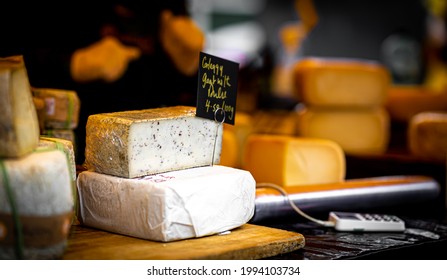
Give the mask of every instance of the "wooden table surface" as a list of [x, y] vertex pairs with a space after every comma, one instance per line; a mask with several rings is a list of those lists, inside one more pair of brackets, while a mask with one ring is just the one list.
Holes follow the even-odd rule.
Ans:
[[81, 260], [134, 260], [157, 259], [162, 260], [201, 259], [228, 260], [261, 259], [291, 252], [304, 247], [305, 243], [304, 236], [299, 233], [251, 224], [246, 224], [238, 228], [234, 229], [228, 234], [224, 234], [169, 242], [156, 242], [117, 234], [78, 225], [73, 225], [68, 241], [68, 247], [62, 259]]

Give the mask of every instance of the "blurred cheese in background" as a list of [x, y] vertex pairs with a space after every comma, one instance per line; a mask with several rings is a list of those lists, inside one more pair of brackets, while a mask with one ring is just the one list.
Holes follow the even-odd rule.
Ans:
[[437, 91], [432, 90], [422, 85], [392, 85], [388, 90], [388, 97], [385, 106], [390, 115], [391, 119], [394, 121], [408, 123], [412, 117], [419, 113], [426, 111], [447, 111], [447, 92]]
[[317, 106], [369, 107], [382, 106], [386, 100], [387, 91], [390, 81], [390, 76], [386, 68], [382, 65], [376, 62], [356, 59], [344, 59], [307, 57], [297, 62], [294, 66], [295, 93], [300, 101], [308, 105]]
[[359, 108], [328, 108], [330, 109], [303, 106], [297, 112], [299, 136], [329, 139], [339, 144], [347, 154], [382, 154], [387, 150], [389, 139], [389, 116], [386, 110], [381, 107], [357, 109]]
[[45, 101], [45, 109], [44, 124], [46, 129], [74, 129], [77, 127], [79, 119], [80, 103], [79, 97], [75, 91], [69, 90], [46, 88], [37, 88], [33, 87], [32, 92], [33, 96]]
[[12, 56], [10, 57], [0, 58], [0, 157], [21, 157], [33, 151], [38, 145], [40, 129], [36, 109], [33, 102], [31, 91], [26, 68], [22, 56]]
[[303, 185], [340, 182], [344, 180], [345, 173], [346, 169], [344, 152], [338, 144], [331, 140], [314, 138], [306, 138], [282, 135], [257, 134], [253, 134], [249, 136], [246, 144], [244, 156], [244, 169], [250, 172], [258, 183], [272, 183], [285, 187], [297, 185]]
[[416, 114], [409, 120], [408, 135], [408, 148], [411, 153], [421, 159], [436, 162], [445, 163], [447, 152], [447, 112], [440, 112], [427, 111]]

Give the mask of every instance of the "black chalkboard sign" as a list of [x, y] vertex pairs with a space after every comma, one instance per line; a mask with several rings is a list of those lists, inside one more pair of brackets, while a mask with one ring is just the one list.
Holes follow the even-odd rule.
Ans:
[[236, 101], [237, 93], [239, 64], [235, 62], [231, 61], [201, 52], [200, 57], [198, 73], [198, 86], [197, 97], [196, 116], [227, 123], [233, 125], [234, 125], [236, 110]]

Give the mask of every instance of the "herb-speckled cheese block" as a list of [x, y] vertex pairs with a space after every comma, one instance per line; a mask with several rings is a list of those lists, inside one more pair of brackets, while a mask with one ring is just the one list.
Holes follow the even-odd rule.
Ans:
[[88, 171], [81, 172], [78, 177], [77, 184], [80, 200], [80, 222], [85, 225], [117, 233], [150, 240], [161, 241], [169, 241], [199, 237], [215, 234], [238, 227], [248, 222], [254, 214], [256, 183], [251, 174], [247, 171], [218, 165], [186, 169], [136, 178], [124, 178]]
[[245, 151], [244, 164], [244, 169], [250, 172], [258, 183], [272, 183], [285, 187], [301, 185], [321, 184], [328, 183], [337, 183], [343, 181], [345, 177], [346, 166], [344, 153], [341, 147], [333, 141], [325, 139], [298, 137], [283, 135], [259, 134], [251, 134], [248, 139]]
[[187, 106], [174, 106], [161, 108], [118, 112], [90, 115], [86, 127], [86, 135], [85, 164], [87, 169], [100, 173], [129, 178], [215, 164], [219, 164], [222, 144], [222, 126], [215, 121], [195, 116], [195, 108]]
[[[54, 259], [62, 256], [67, 244], [67, 239], [74, 212], [74, 203], [72, 195], [72, 182], [65, 154], [61, 151], [52, 149], [48, 150], [37, 149], [30, 154], [16, 159], [0, 159], [0, 218], [0, 259], [14, 259], [21, 258], [16, 250], [18, 242], [23, 241], [20, 251], [24, 259]], [[16, 219], [20, 220], [20, 230], [17, 226]], [[17, 234], [16, 228], [20, 231], [21, 235]]]
[[303, 103], [314, 106], [359, 107], [371, 107], [383, 105], [386, 100], [388, 87], [390, 83], [390, 77], [389, 73], [385, 67], [379, 63], [369, 60], [334, 58], [322, 58], [308, 57], [296, 63], [293, 68], [296, 94]]
[[0, 58], [0, 157], [13, 158], [24, 156], [32, 152], [38, 145], [40, 129], [36, 109], [34, 105], [27, 73], [22, 56], [14, 56], [12, 57]]

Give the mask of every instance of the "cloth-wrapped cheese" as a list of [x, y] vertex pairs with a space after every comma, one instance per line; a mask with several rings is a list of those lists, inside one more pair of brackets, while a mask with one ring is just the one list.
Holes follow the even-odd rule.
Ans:
[[214, 164], [219, 163], [222, 143], [222, 125], [214, 121], [195, 116], [195, 108], [187, 106], [174, 106], [161, 108], [98, 114], [90, 115], [87, 122], [86, 131], [85, 165], [89, 170], [105, 174], [128, 178], [132, 178], [171, 171]]
[[78, 125], [80, 109], [80, 99], [75, 91], [70, 90], [47, 88], [37, 88], [33, 87], [32, 92], [33, 96], [44, 100], [45, 104], [44, 127], [48, 129], [75, 129]]
[[53, 259], [60, 258], [63, 254], [67, 245], [67, 239], [73, 216], [74, 204], [71, 185], [71, 179], [66, 156], [61, 150], [36, 149], [38, 150], [18, 159], [6, 159], [0, 160], [0, 259], [15, 259], [19, 258], [30, 259]]
[[217, 165], [168, 172], [137, 178], [124, 178], [88, 171], [81, 172], [78, 176], [77, 184], [80, 200], [80, 221], [85, 225], [121, 234], [157, 241], [170, 241], [211, 235], [238, 227], [249, 221], [254, 213], [255, 193], [256, 183], [248, 171]]
[[0, 158], [3, 157], [11, 158], [24, 156], [32, 152], [38, 145], [40, 131], [38, 119], [32, 96], [26, 68], [22, 56], [14, 56], [12, 57], [0, 58]]

